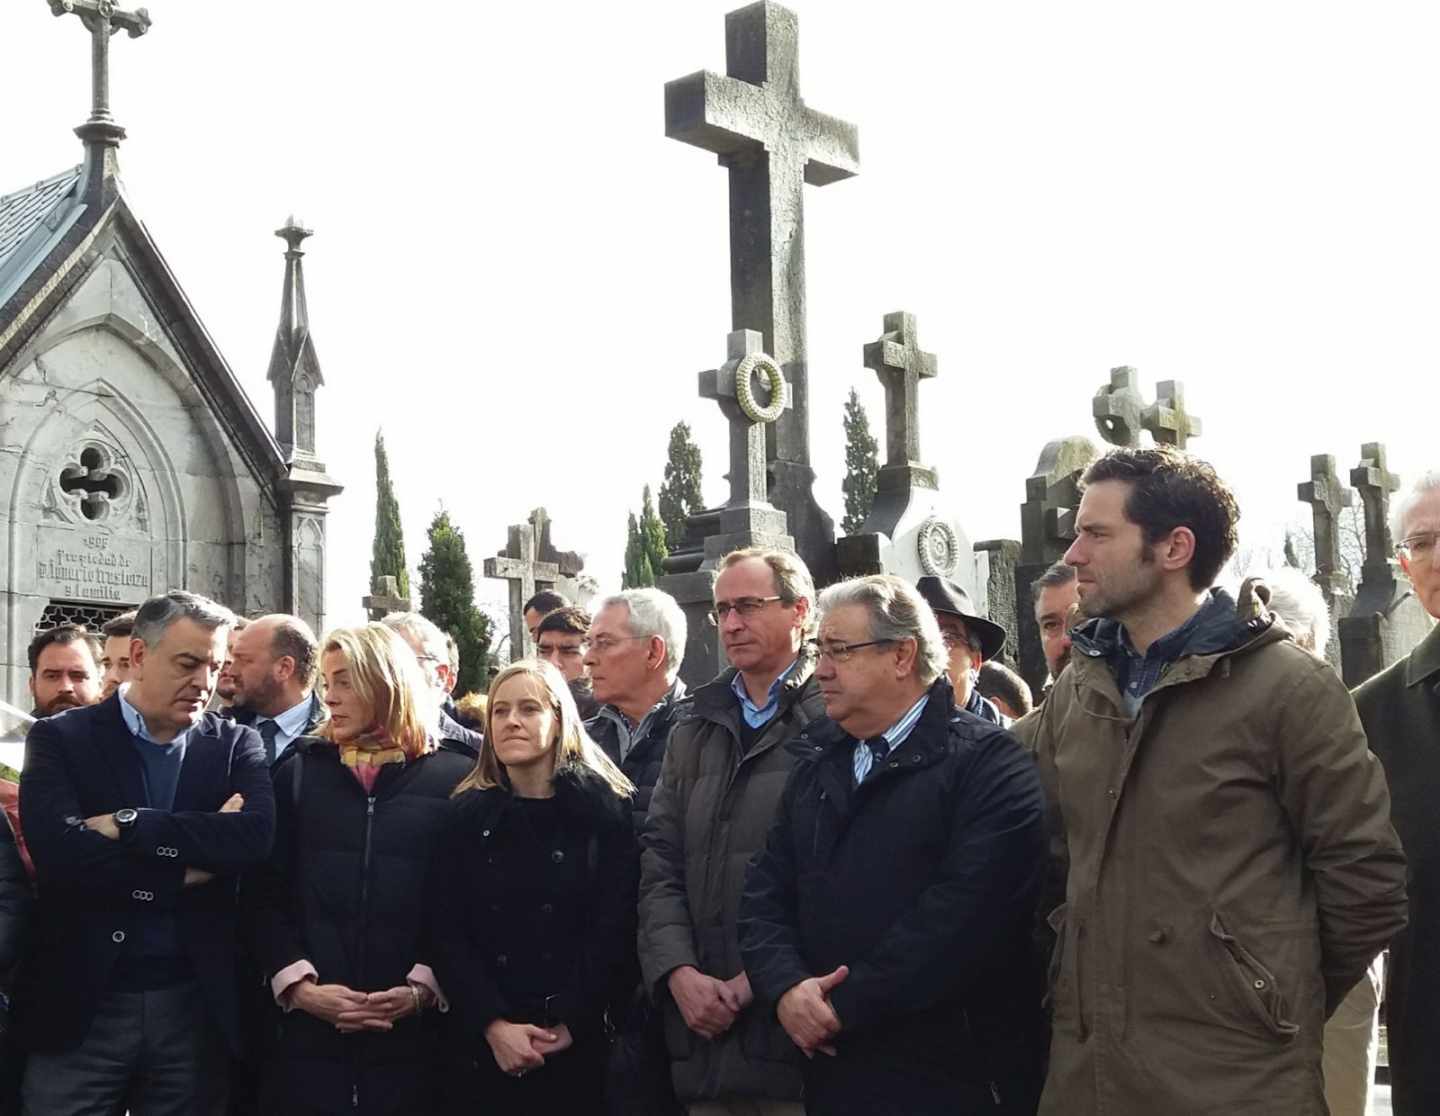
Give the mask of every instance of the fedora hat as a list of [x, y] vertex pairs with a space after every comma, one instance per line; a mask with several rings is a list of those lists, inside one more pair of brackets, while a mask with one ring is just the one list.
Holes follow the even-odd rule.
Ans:
[[916, 582], [916, 589], [936, 614], [946, 613], [959, 617], [964, 623], [968, 631], [980, 644], [982, 660], [987, 661], [997, 657], [1008, 637], [1004, 628], [977, 614], [974, 606], [966, 590], [952, 581], [934, 575], [925, 575]]

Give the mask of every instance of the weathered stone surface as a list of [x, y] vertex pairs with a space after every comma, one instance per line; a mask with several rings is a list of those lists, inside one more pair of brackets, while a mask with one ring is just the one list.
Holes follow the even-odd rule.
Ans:
[[763, 348], [779, 363], [792, 390], [792, 406], [767, 435], [769, 502], [784, 512], [800, 553], [821, 583], [834, 578], [833, 523], [815, 500], [809, 448], [809, 395], [806, 357], [803, 184], [827, 185], [858, 173], [858, 138], [855, 126], [814, 111], [803, 103], [799, 89], [797, 17], [776, 3], [760, 2], [726, 15], [726, 75], [699, 71], [665, 86], [666, 135], [717, 154], [729, 175], [732, 330], [751, 329], [761, 332]]
[[1339, 670], [1342, 666], [1338, 621], [1350, 613], [1355, 600], [1342, 566], [1339, 517], [1344, 508], [1352, 507], [1354, 494], [1339, 478], [1334, 455], [1313, 455], [1310, 464], [1311, 479], [1296, 486], [1298, 498], [1312, 508], [1315, 571], [1313, 579], [1324, 595], [1331, 624], [1329, 644], [1324, 650], [1327, 658]]
[[920, 350], [915, 316], [904, 311], [884, 315], [882, 336], [864, 347], [863, 364], [876, 373], [885, 391], [887, 466], [917, 465], [921, 463], [919, 431], [918, 385], [920, 381], [937, 376], [936, 355]]
[[523, 617], [523, 606], [539, 589], [552, 587], [560, 576], [559, 563], [539, 560], [535, 527], [529, 522], [509, 526], [507, 547], [495, 557], [486, 558], [483, 567], [484, 576], [509, 581], [509, 648], [512, 661], [528, 656], [533, 648]]
[[1018, 540], [1006, 539], [981, 540], [975, 544], [977, 567], [984, 564], [978, 575], [986, 587], [985, 606], [989, 619], [1006, 629], [1007, 638], [999, 658], [1013, 668], [1019, 661], [1019, 642], [1021, 603], [1017, 595], [1016, 576], [1020, 558], [1021, 544]]
[[1364, 509], [1366, 552], [1361, 581], [1350, 615], [1339, 622], [1344, 681], [1353, 688], [1407, 654], [1428, 634], [1433, 624], [1394, 557], [1394, 544], [1389, 525], [1390, 497], [1400, 487], [1400, 478], [1388, 470], [1386, 448], [1378, 442], [1362, 445], [1360, 464], [1350, 472], [1350, 481], [1361, 498]]
[[412, 607], [411, 597], [400, 594], [398, 579], [392, 575], [385, 575], [376, 579], [372, 593], [363, 597], [361, 602], [370, 621], [380, 621], [385, 615], [395, 612], [409, 612]]
[[1074, 518], [1080, 497], [1079, 482], [1086, 468], [1100, 453], [1092, 440], [1078, 435], [1053, 441], [1044, 446], [1033, 474], [1026, 482], [1026, 500], [1021, 509], [1022, 536], [1019, 559], [1015, 572], [1016, 627], [1018, 650], [1018, 670], [1037, 695], [1044, 686], [1047, 670], [1031, 603], [1033, 582], [1065, 554], [1075, 537]]
[[714, 573], [721, 558], [732, 550], [756, 545], [794, 550], [796, 541], [786, 532], [786, 514], [769, 503], [766, 482], [766, 430], [790, 405], [790, 394], [775, 362], [764, 353], [759, 331], [738, 329], [727, 336], [727, 359], [719, 368], [699, 373], [699, 395], [717, 401], [729, 427], [729, 500], [722, 508], [691, 517], [688, 533], [693, 548], [666, 562], [667, 573], [658, 580], [658, 586], [676, 598], [687, 616], [687, 645], [681, 673], [689, 686], [709, 681], [725, 664], [716, 629], [709, 621]]
[[1147, 430], [1155, 442], [1186, 450], [1189, 438], [1201, 435], [1202, 421], [1189, 413], [1185, 405], [1183, 384], [1178, 381], [1162, 381], [1157, 384], [1157, 402], [1147, 405], [1138, 390], [1138, 374], [1134, 368], [1122, 365], [1111, 370], [1109, 383], [1098, 390], [1092, 403], [1092, 412], [1098, 431], [1107, 442], [1122, 447], [1136, 447], [1141, 444], [1140, 433]]

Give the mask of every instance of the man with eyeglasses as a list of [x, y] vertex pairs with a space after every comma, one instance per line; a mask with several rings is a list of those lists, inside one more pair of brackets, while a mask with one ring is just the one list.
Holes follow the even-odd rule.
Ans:
[[1029, 933], [1046, 849], [1043, 794], [1034, 764], [1007, 731], [961, 712], [945, 674], [947, 655], [934, 614], [914, 588], [898, 577], [879, 575], [838, 583], [821, 593], [816, 677], [827, 715], [804, 728], [791, 745], [797, 757], [763, 850], [751, 863], [739, 912], [739, 949], [754, 995], [804, 1056], [805, 1111], [812, 1116], [1030, 1116], [1040, 1093], [1044, 1040], [1041, 975]]
[[935, 614], [948, 657], [947, 672], [957, 706], [967, 712], [993, 724], [1003, 724], [1000, 712], [992, 702], [980, 694], [976, 685], [980, 666], [1000, 653], [1008, 636], [1004, 628], [978, 615], [966, 590], [954, 582], [940, 577], [927, 575], [918, 580], [916, 588]]
[[[1385, 1005], [1394, 1113], [1400, 1116], [1440, 1113], [1440, 1062], [1433, 1056], [1440, 1038], [1440, 829], [1434, 822], [1440, 797], [1440, 626], [1436, 626], [1412, 652], [1360, 686], [1353, 695], [1371, 747], [1386, 768], [1391, 794], [1391, 817], [1409, 862], [1409, 924], [1391, 945]], [[1420, 477], [1393, 509], [1391, 527], [1400, 563], [1418, 599], [1432, 618], [1440, 619], [1440, 470], [1433, 470]]]
[[598, 713], [600, 705], [594, 698], [584, 664], [587, 636], [592, 619], [586, 611], [573, 605], [551, 611], [540, 621], [535, 630], [536, 656], [556, 667], [567, 682], [582, 720], [588, 720]]
[[434, 690], [438, 710], [435, 739], [440, 748], [457, 752], [477, 760], [484, 735], [459, 723], [446, 709], [453, 684], [452, 677], [458, 673], [458, 655], [456, 665], [452, 667], [448, 637], [437, 625], [418, 611], [389, 613], [380, 622], [397, 633], [414, 652], [423, 672]]
[[799, 1054], [770, 1011], [757, 1006], [740, 956], [736, 924], [747, 862], [761, 849], [794, 758], [784, 745], [805, 726], [824, 716], [824, 705], [814, 679], [814, 587], [808, 569], [794, 552], [751, 547], [723, 557], [713, 589], [712, 618], [731, 666], [693, 694], [689, 708], [673, 729], [643, 838], [640, 920], [641, 965], [647, 987], [665, 1014], [675, 1092], [692, 1116], [799, 1116], [804, 1110]]

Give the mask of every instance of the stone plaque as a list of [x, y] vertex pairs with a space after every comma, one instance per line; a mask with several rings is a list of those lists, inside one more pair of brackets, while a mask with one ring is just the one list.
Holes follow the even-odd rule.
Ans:
[[37, 528], [35, 555], [36, 594], [53, 598], [114, 603], [139, 603], [151, 596], [153, 588], [153, 552], [150, 540], [94, 529], [89, 530], [48, 525]]

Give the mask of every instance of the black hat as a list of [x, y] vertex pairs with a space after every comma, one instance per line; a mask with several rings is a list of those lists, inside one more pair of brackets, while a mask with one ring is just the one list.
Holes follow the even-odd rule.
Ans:
[[963, 620], [968, 631], [980, 644], [982, 659], [987, 661], [997, 657], [1008, 637], [1004, 628], [978, 615], [966, 590], [950, 580], [928, 574], [917, 581], [916, 589], [936, 614], [949, 613]]

